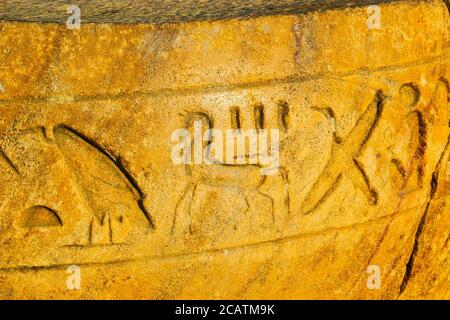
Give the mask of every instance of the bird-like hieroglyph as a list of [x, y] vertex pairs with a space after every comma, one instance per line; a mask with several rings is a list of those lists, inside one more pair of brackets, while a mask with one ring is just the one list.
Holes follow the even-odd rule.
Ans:
[[[304, 15], [263, 17], [252, 19], [160, 25], [82, 25], [81, 29], [67, 30], [64, 25], [0, 22], [0, 58], [0, 294], [1, 298], [361, 298], [389, 298], [448, 297], [448, 216], [449, 106], [448, 11], [443, 1], [383, 3], [380, 28], [369, 28], [367, 7], [310, 13]], [[277, 136], [268, 140], [267, 150], [277, 151], [277, 168], [268, 176], [260, 162], [221, 161], [174, 163], [174, 131], [193, 132], [198, 124], [203, 141], [187, 140], [190, 152], [198, 148], [208, 156], [215, 139], [207, 132], [255, 132], [259, 140], [264, 132], [277, 131]], [[78, 265], [82, 274], [80, 291], [66, 289], [67, 266]], [[370, 285], [370, 266], [380, 271], [376, 289]], [[254, 157], [247, 142], [243, 160]]]

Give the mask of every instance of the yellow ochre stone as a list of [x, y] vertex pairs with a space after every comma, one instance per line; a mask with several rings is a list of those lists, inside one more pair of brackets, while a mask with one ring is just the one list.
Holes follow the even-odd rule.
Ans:
[[[79, 299], [121, 298], [126, 299], [312, 299], [316, 298], [375, 299], [450, 298], [450, 234], [449, 101], [449, 11], [442, 0], [381, 3], [381, 27], [367, 28], [367, 7], [293, 15], [157, 25], [147, 24], [82, 24], [80, 29], [68, 30], [64, 24], [0, 22], [0, 299], [46, 298]], [[203, 129], [279, 129], [279, 167], [273, 175], [262, 175], [260, 166], [223, 163], [182, 165], [174, 163], [172, 134], [183, 127], [190, 133], [195, 123], [202, 123]], [[80, 289], [71, 290], [66, 283], [73, 267], [79, 267]], [[378, 288], [372, 288], [371, 270], [379, 271]]]

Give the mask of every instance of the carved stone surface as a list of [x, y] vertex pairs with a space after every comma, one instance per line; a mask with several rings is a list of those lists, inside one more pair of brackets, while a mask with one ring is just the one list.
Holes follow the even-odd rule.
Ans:
[[[449, 220], [449, 106], [450, 88], [448, 11], [443, 1], [381, 3], [381, 29], [367, 28], [367, 7], [252, 19], [157, 25], [84, 24], [79, 30], [67, 30], [65, 25], [51, 24], [0, 22], [0, 298], [449, 298]], [[195, 119], [215, 129], [280, 129], [280, 168], [276, 174], [262, 177], [258, 166], [220, 164], [183, 166], [173, 164], [171, 134], [179, 128], [191, 129]], [[66, 289], [67, 266], [81, 266], [81, 290]], [[376, 265], [381, 268], [381, 287], [375, 291], [367, 288], [367, 266]]]

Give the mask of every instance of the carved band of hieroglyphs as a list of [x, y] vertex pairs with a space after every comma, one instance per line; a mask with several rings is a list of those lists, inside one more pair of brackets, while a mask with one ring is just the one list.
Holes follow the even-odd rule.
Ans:
[[[273, 224], [279, 219], [283, 219], [289, 215], [289, 182], [287, 170], [282, 167], [278, 168], [279, 173], [273, 176], [261, 175], [261, 163], [251, 164], [228, 163], [221, 161], [214, 161], [212, 165], [186, 165], [186, 172], [190, 181], [184, 189], [176, 205], [172, 227], [172, 232], [185, 230], [192, 234], [194, 233], [194, 219], [192, 209], [192, 202], [196, 199], [198, 185], [221, 188], [225, 191], [229, 188], [238, 188], [246, 204], [246, 210], [241, 214], [245, 216], [253, 205], [251, 197], [261, 197], [267, 199], [271, 205], [270, 210]], [[184, 122], [186, 130], [191, 130], [195, 121], [201, 121], [205, 126], [205, 130], [214, 129], [214, 118], [205, 111], [194, 111], [186, 113]], [[262, 103], [253, 105], [253, 122], [256, 132], [265, 129], [265, 108]], [[242, 128], [243, 119], [241, 109], [237, 106], [231, 106], [229, 110], [230, 127], [239, 132]], [[289, 107], [287, 102], [281, 101], [277, 110], [279, 123], [282, 131], [286, 132], [288, 128], [288, 121]], [[282, 192], [283, 196], [276, 195], [276, 190], [263, 191], [264, 187], [269, 181], [274, 179], [280, 181], [285, 187]], [[211, 141], [206, 141], [207, 158], [212, 158], [208, 145]], [[192, 151], [195, 147], [195, 141], [192, 141]], [[244, 156], [248, 158], [252, 156], [248, 154]]]

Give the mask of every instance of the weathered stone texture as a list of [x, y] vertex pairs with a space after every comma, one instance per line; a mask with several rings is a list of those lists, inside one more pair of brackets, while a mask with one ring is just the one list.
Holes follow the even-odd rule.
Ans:
[[[443, 1], [415, 1], [381, 5], [382, 29], [368, 29], [366, 8], [317, 12], [294, 16], [261, 17], [253, 19], [159, 25], [83, 24], [80, 30], [67, 30], [64, 25], [0, 22], [0, 216], [0, 298], [449, 298], [449, 193], [450, 177], [447, 165], [449, 158], [449, 13]], [[265, 128], [280, 128], [280, 171], [261, 182], [259, 173], [243, 166], [194, 166], [189, 170], [171, 161], [171, 134], [194, 118], [213, 123], [216, 129], [230, 128], [231, 112], [239, 107], [242, 128], [256, 128], [255, 107], [263, 106]], [[82, 290], [66, 290], [67, 265], [80, 265], [82, 272]], [[381, 289], [367, 289], [367, 266], [378, 265], [381, 269]]]

